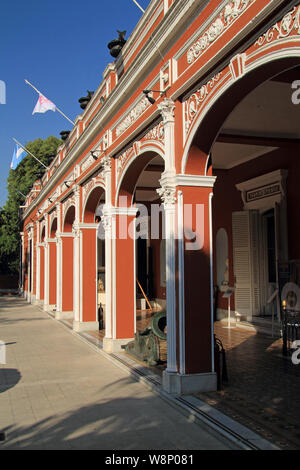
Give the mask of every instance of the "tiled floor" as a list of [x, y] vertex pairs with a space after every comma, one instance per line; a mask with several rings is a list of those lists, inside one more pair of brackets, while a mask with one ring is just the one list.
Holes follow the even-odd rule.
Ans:
[[281, 354], [281, 341], [270, 336], [238, 328], [226, 329], [220, 323], [216, 323], [215, 328], [216, 336], [222, 340], [226, 353], [226, 358], [229, 380], [228, 384], [224, 385], [222, 390], [217, 392], [197, 395], [203, 400], [244, 425], [248, 427], [283, 449], [300, 449], [300, 365], [293, 365], [290, 358], [283, 358]]

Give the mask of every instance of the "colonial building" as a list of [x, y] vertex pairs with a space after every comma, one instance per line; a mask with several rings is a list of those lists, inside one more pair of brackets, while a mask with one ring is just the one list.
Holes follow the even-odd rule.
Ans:
[[[23, 289], [28, 301], [41, 304], [45, 310], [54, 311], [57, 319], [72, 318], [74, 331], [105, 329], [103, 347], [107, 352], [116, 351], [133, 338], [136, 328], [137, 280], [154, 305], [167, 309], [167, 366], [163, 376], [163, 387], [171, 393], [214, 390], [216, 386], [214, 363], [214, 319], [227, 316], [228, 300], [223, 294], [231, 287], [231, 314], [252, 321], [255, 317], [270, 315], [278, 319], [280, 298], [274, 294], [278, 285], [278, 262], [300, 258], [300, 190], [299, 130], [300, 40], [300, 3], [280, 0], [152, 0], [126, 43], [122, 40], [116, 59], [106, 67], [99, 87], [89, 99], [41, 180], [36, 181], [27, 197], [23, 217], [22, 247], [23, 265]], [[104, 312], [103, 319], [99, 318], [100, 303]]]

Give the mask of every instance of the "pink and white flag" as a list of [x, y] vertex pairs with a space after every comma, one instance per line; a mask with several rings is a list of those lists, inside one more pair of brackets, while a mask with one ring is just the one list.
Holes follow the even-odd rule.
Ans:
[[55, 104], [49, 100], [44, 96], [40, 94], [38, 100], [32, 113], [32, 114], [37, 113], [44, 113], [49, 110], [51, 110], [55, 112], [56, 108]]

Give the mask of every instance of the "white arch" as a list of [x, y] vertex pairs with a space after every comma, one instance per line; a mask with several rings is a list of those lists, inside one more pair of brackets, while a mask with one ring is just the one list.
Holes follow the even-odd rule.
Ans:
[[73, 203], [67, 208], [66, 212], [64, 209], [64, 213], [62, 227], [62, 231], [64, 231], [65, 222], [67, 213], [68, 213], [71, 207], [74, 207], [75, 211], [76, 214], [76, 208], [74, 203]]
[[[231, 76], [231, 79], [226, 81], [224, 85], [222, 86], [208, 103], [202, 110], [194, 123], [189, 136], [185, 144], [181, 165], [181, 171], [184, 175], [188, 157], [189, 151], [193, 140], [198, 129], [201, 123], [204, 119], [207, 114], [212, 107], [217, 101], [236, 81], [231, 74], [229, 70], [228, 73], [223, 77], [222, 82], [229, 76]], [[271, 62], [274, 62], [281, 59], [293, 58], [300, 57], [300, 47], [294, 47], [296, 48], [274, 51], [268, 54], [264, 55], [256, 60], [252, 61], [250, 64], [245, 66], [245, 70], [243, 76], [239, 79], [243, 79], [245, 75], [254, 70], [258, 68]]]
[[42, 242], [42, 236], [43, 230], [45, 227], [45, 238], [47, 238], [46, 227], [46, 223], [45, 219], [44, 219], [41, 224], [40, 227], [40, 232], [39, 234], [40, 242]]
[[[140, 152], [135, 155], [134, 157], [129, 160], [123, 170], [120, 180], [116, 189], [115, 201], [115, 205], [117, 205], [118, 198], [121, 185], [126, 174], [128, 169], [135, 160], [143, 154], [149, 152], [154, 152], [158, 155], [164, 160], [165, 160], [165, 156], [163, 150], [159, 149], [155, 146], [151, 145], [146, 145], [146, 146], [142, 148]], [[135, 187], [136, 189], [136, 186], [137, 182], [136, 182]]]
[[84, 219], [84, 216], [86, 208], [87, 203], [92, 192], [98, 187], [99, 187], [104, 190], [105, 196], [105, 200], [106, 198], [106, 189], [104, 184], [99, 182], [100, 183], [96, 183], [95, 186], [93, 186], [85, 197], [84, 205], [82, 209], [82, 214]]

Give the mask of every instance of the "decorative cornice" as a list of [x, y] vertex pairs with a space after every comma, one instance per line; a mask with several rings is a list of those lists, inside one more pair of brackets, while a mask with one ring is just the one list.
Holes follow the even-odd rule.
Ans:
[[116, 136], [118, 137], [124, 133], [144, 112], [147, 109], [151, 106], [150, 102], [148, 100], [144, 95], [133, 108], [116, 128]]
[[216, 19], [212, 22], [208, 28], [190, 48], [187, 53], [187, 60], [188, 64], [191, 64], [199, 58], [219, 36], [231, 26], [234, 21], [248, 8], [250, 4], [254, 3], [257, 0], [235, 0], [233, 1], [228, 1], [226, 5]]
[[270, 43], [274, 41], [286, 38], [294, 32], [296, 35], [300, 35], [300, 5], [296, 6], [290, 11], [279, 21], [266, 31], [267, 32], [260, 36], [254, 44], [259, 47], [265, 44]]
[[185, 139], [189, 130], [203, 103], [213, 90], [215, 86], [219, 81], [222, 75], [221, 71], [214, 76], [205, 84], [204, 84], [187, 99], [184, 103], [185, 135]]

